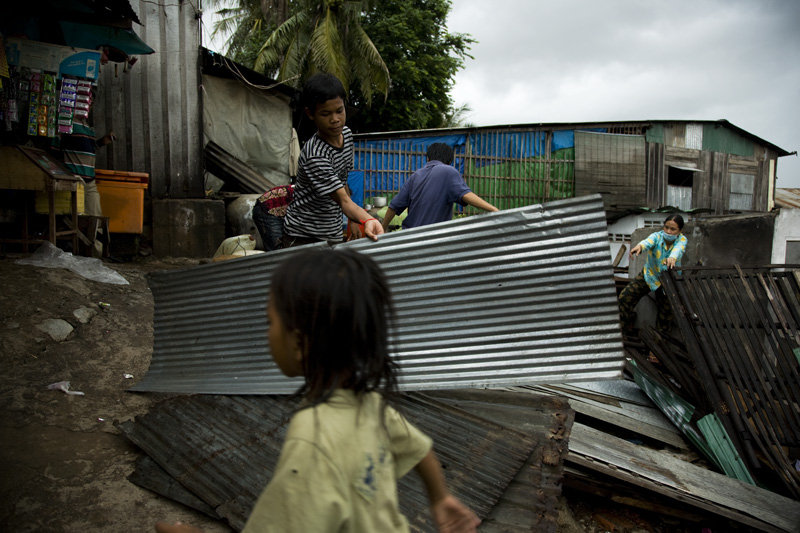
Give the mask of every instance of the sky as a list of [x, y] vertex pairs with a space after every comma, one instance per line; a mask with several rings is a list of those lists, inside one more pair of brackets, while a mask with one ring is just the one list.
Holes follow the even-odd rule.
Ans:
[[[465, 120], [474, 126], [485, 126], [541, 123], [643, 120], [725, 120], [789, 152], [800, 150], [800, 3], [796, 0], [497, 0], [453, 0], [446, 27], [449, 32], [468, 34], [475, 40], [463, 69], [457, 73], [451, 96], [457, 106], [467, 104], [471, 109]], [[794, 155], [778, 158], [777, 188], [800, 188], [800, 158]]]

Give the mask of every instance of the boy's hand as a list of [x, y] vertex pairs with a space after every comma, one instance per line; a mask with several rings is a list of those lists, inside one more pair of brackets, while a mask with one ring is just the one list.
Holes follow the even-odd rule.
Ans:
[[431, 509], [437, 528], [440, 533], [447, 533], [476, 532], [480, 521], [476, 515], [467, 507], [455, 497], [451, 495], [447, 495], [432, 505]]
[[348, 225], [349, 234], [348, 235], [348, 241], [356, 240], [364, 237], [363, 230], [362, 232], [363, 226], [355, 222], [350, 221]]
[[179, 522], [175, 522], [174, 524], [169, 524], [165, 522], [157, 522], [155, 525], [155, 529], [157, 533], [203, 533], [202, 530], [190, 525]]
[[381, 222], [374, 218], [371, 218], [366, 221], [364, 225], [365, 231], [366, 236], [374, 241], [378, 240], [377, 236], [384, 233], [384, 230]]

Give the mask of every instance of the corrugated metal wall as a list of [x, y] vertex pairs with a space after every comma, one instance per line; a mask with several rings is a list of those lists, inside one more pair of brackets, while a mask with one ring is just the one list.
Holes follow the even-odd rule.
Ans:
[[[400, 384], [404, 390], [462, 388], [580, 381], [619, 378], [624, 363], [616, 293], [612, 273], [605, 215], [599, 194], [457, 220], [383, 235], [377, 243], [363, 239], [338, 246], [353, 248], [374, 258], [388, 276], [399, 321], [390, 337], [402, 369]], [[153, 359], [148, 373], [132, 390], [144, 391], [237, 394], [269, 394], [294, 392], [301, 382], [283, 376], [272, 361], [267, 347], [265, 314], [270, 273], [285, 255], [297, 252], [296, 248], [196, 267], [189, 270], [158, 273], [149, 278], [155, 302]]]
[[[407, 178], [427, 163], [425, 152], [428, 145], [434, 142], [444, 142], [455, 148], [454, 165], [462, 174], [468, 186], [477, 194], [500, 209], [510, 209], [574, 196], [574, 127], [557, 130], [543, 125], [517, 128], [482, 128], [468, 130], [442, 130], [437, 137], [433, 131], [407, 136], [400, 133], [395, 137], [373, 140], [371, 135], [356, 135], [355, 171], [362, 172], [364, 197], [385, 196], [390, 200], [397, 194]], [[469, 207], [462, 210], [466, 214], [475, 214], [482, 211]], [[606, 127], [598, 126], [593, 131], [605, 131]]]
[[200, 73], [200, 39], [199, 12], [194, 3], [177, 1], [160, 3], [143, 0], [133, 0], [131, 4], [138, 14], [143, 26], [134, 24], [133, 28], [143, 41], [155, 50], [154, 54], [140, 56], [128, 73], [121, 64], [111, 63], [102, 66], [98, 83], [98, 98], [94, 107], [97, 134], [113, 131], [118, 139], [115, 143], [98, 151], [97, 167], [123, 171], [147, 172], [150, 176], [150, 195], [155, 198], [204, 198], [202, 169]]
[[605, 207], [611, 210], [625, 210], [641, 207], [646, 201], [646, 150], [645, 137], [641, 135], [626, 135], [575, 131], [575, 195], [602, 194]]

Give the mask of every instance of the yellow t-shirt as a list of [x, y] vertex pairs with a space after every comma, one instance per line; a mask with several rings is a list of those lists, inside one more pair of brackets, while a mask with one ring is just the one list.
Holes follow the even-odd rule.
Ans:
[[328, 401], [315, 407], [301, 410], [291, 420], [274, 476], [260, 496], [242, 533], [289, 532], [405, 532], [409, 530], [407, 520], [398, 510], [396, 481], [421, 461], [431, 449], [432, 441], [391, 407], [387, 407], [385, 430], [381, 422], [381, 396], [370, 392], [360, 402], [351, 390], [337, 390]]

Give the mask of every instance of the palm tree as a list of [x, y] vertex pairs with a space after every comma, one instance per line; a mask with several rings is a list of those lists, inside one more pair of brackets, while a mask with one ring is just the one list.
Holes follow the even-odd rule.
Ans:
[[288, 0], [206, 0], [210, 9], [216, 9], [215, 14], [219, 17], [215, 22], [212, 29], [211, 38], [218, 36], [228, 36], [225, 45], [225, 54], [233, 58], [240, 59], [242, 55], [256, 55], [248, 50], [253, 48], [253, 39], [260, 39], [259, 48], [263, 42], [263, 33], [269, 34], [288, 18]]
[[467, 128], [474, 127], [473, 123], [467, 121], [468, 117], [473, 110], [467, 102], [458, 107], [452, 107], [445, 113], [442, 128]]
[[296, 87], [311, 74], [322, 70], [337, 76], [348, 91], [352, 83], [356, 82], [368, 105], [372, 103], [372, 95], [376, 91], [387, 97], [391, 81], [388, 69], [372, 41], [361, 26], [360, 21], [364, 12], [374, 0], [353, 1], [347, 0], [300, 0], [294, 13], [272, 33], [261, 48], [254, 67], [256, 71], [271, 75], [280, 81], [293, 80]]

